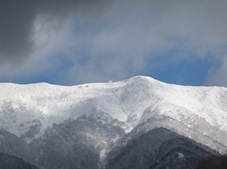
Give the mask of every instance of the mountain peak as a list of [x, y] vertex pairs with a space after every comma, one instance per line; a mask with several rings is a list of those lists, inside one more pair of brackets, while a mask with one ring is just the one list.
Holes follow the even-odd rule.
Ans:
[[128, 79], [124, 81], [129, 82], [133, 83], [131, 82], [139, 83], [137, 82], [142, 83], [163, 83], [151, 77], [147, 76], [143, 76], [137, 75], [139, 76], [135, 76]]

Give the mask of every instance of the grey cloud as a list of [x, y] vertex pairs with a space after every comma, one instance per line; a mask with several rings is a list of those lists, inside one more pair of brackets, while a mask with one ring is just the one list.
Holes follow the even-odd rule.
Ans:
[[[203, 52], [209, 50], [214, 51], [218, 51], [221, 47], [227, 43], [227, 21], [225, 17], [227, 13], [225, 9], [227, 2], [222, 0], [216, 1], [182, 1], [177, 0], [169, 1], [162, 0], [158, 1], [155, 0], [151, 1], [148, 0], [138, 1], [133, 0], [124, 2], [117, 0], [109, 11], [105, 13], [106, 15], [105, 19], [111, 23], [107, 29], [102, 28], [102, 31], [98, 32], [95, 40], [94, 49], [98, 52], [108, 53], [109, 52], [123, 52], [127, 53], [133, 50], [137, 50], [138, 54], [151, 53], [155, 50], [162, 50], [166, 48], [182, 47]], [[179, 42], [182, 46], [177, 46]]]
[[[50, 18], [49, 20], [51, 23], [51, 20], [57, 18], [60, 20], [65, 18], [71, 14], [80, 13], [89, 13], [89, 10], [99, 8], [105, 4], [105, 0], [43, 0], [1, 0], [0, 3], [0, 55], [1, 63], [9, 62], [16, 63], [21, 60], [26, 59], [33, 50], [34, 44], [32, 37], [34, 22], [36, 18], [40, 14]], [[94, 11], [92, 14], [95, 15]]]
[[0, 1], [0, 51], [1, 63], [5, 61], [9, 60], [13, 61], [18, 59], [15, 55], [21, 56], [26, 55], [26, 50], [31, 48], [32, 44], [30, 38], [29, 38], [31, 31], [32, 26], [32, 22], [34, 19], [34, 7], [32, 3], [24, 3], [27, 1], [21, 0], [23, 1], [2, 0], [4, 1]]

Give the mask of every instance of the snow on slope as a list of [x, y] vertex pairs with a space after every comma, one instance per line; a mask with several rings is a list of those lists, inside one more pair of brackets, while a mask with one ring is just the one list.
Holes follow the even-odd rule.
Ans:
[[125, 123], [127, 126], [124, 131], [128, 132], [136, 126], [141, 123], [152, 117], [160, 115], [165, 115], [175, 119], [184, 123], [189, 127], [193, 125], [195, 114], [203, 118], [212, 125], [217, 127], [227, 132], [227, 88], [213, 87], [201, 87], [181, 86], [163, 83], [148, 77], [138, 76], [127, 80], [118, 82], [86, 84], [75, 86], [57, 86], [44, 83], [23, 85], [4, 83], [0, 84], [0, 127], [18, 136], [21, 136], [28, 131], [31, 126], [39, 125], [41, 131], [35, 136], [38, 137], [44, 133], [47, 128], [52, 126], [53, 123], [60, 123], [68, 119], [76, 119], [81, 116], [88, 116], [92, 113], [99, 115], [103, 115], [108, 114], [114, 118]]

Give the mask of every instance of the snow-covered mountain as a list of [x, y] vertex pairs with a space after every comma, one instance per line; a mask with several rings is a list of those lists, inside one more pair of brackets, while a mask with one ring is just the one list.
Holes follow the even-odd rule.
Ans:
[[[158, 153], [160, 146], [173, 144], [166, 144], [171, 142], [173, 138], [181, 141], [179, 145], [186, 145], [184, 152], [177, 152], [179, 158], [185, 159], [187, 154], [185, 150], [195, 146], [208, 153], [197, 152], [197, 156], [203, 156], [214, 153], [225, 153], [227, 149], [227, 88], [215, 87], [202, 87], [182, 86], [164, 83], [148, 77], [139, 76], [123, 81], [117, 82], [86, 84], [75, 86], [60, 86], [43, 83], [36, 84], [22, 85], [7, 83], [0, 84], [0, 152], [19, 157], [35, 165], [40, 168], [67, 168], [67, 165], [72, 165], [78, 168], [105, 168], [106, 165], [108, 168], [127, 168], [127, 166], [112, 163], [119, 162], [118, 158], [122, 159], [126, 156], [121, 153], [124, 149], [132, 151], [129, 145], [134, 144], [139, 145], [138, 139], [147, 136], [152, 137], [146, 142], [151, 142], [158, 137], [152, 138], [158, 130], [163, 139], [168, 134], [168, 138], [155, 141], [164, 144], [154, 144], [147, 153], [153, 154], [156, 158], [148, 160], [148, 155], [143, 158], [150, 162], [147, 168], [155, 165], [158, 169], [157, 159], [162, 156]], [[175, 150], [179, 148], [177, 143], [171, 150]], [[127, 157], [128, 163], [136, 162]], [[138, 163], [135, 168], [140, 168], [142, 164]], [[169, 157], [165, 159], [171, 159], [176, 156]], [[16, 147], [20, 144], [20, 148]]]

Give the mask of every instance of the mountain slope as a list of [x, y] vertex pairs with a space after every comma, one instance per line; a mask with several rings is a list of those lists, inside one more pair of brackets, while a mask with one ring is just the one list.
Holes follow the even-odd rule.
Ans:
[[179, 169], [184, 168], [193, 169], [200, 160], [208, 155], [216, 154], [217, 153], [209, 149], [209, 148], [199, 144], [194, 141], [187, 138], [179, 135], [175, 133], [170, 130], [163, 128], [156, 128], [132, 140], [127, 144], [121, 148], [118, 148], [110, 153], [109, 154], [106, 161], [107, 161], [106, 168], [111, 169], [125, 169], [132, 168], [136, 169], [145, 168], [157, 169], [164, 168], [174, 168]]
[[37, 169], [37, 168], [26, 162], [19, 158], [11, 156], [1, 153], [0, 154], [0, 168], [3, 169]]
[[[5, 83], [0, 84], [0, 147], [2, 147], [2, 152], [22, 158], [41, 168], [57, 168], [60, 166], [69, 168], [68, 164], [82, 168], [101, 168], [108, 164], [108, 158], [117, 150], [122, 150], [135, 140], [158, 128], [164, 128], [183, 137], [196, 142], [220, 153], [224, 153], [227, 149], [227, 89], [219, 87], [202, 87], [182, 86], [169, 84], [158, 81], [149, 77], [138, 76], [124, 81], [117, 82], [86, 84], [75, 86], [57, 86], [44, 83], [24, 85]], [[23, 152], [15, 147], [15, 151], [11, 151], [11, 147], [17, 143], [21, 145]], [[75, 159], [77, 150], [83, 155]], [[89, 156], [90, 161], [86, 163], [85, 156]], [[4, 140], [10, 140], [11, 144], [6, 144]], [[214, 153], [210, 149], [206, 155]]]

